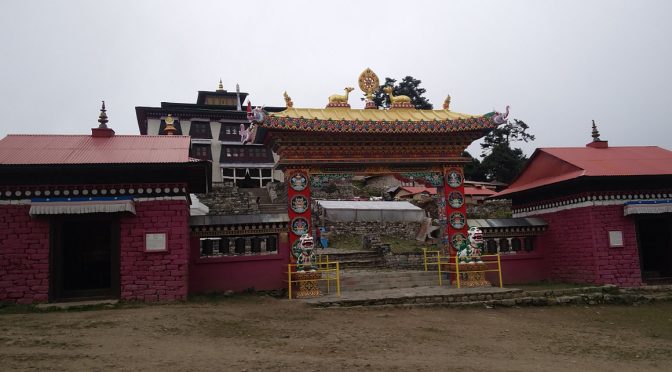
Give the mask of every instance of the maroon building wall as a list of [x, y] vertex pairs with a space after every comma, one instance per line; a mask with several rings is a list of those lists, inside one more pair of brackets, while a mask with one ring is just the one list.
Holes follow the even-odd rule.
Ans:
[[[633, 220], [623, 216], [623, 205], [613, 205], [611, 206], [591, 206], [560, 211], [538, 215], [548, 223], [548, 230], [538, 238], [539, 246], [544, 246], [550, 279], [569, 282], [601, 284], [614, 284], [622, 286], [637, 286], [642, 284], [635, 228], [635, 224]], [[608, 231], [619, 230], [623, 232], [623, 247], [609, 247]]]
[[[120, 240], [121, 254], [120, 269], [121, 299], [127, 300], [157, 301], [186, 299], [188, 288], [189, 232], [188, 220], [189, 216], [189, 207], [186, 200], [157, 200], [135, 202], [136, 216], [128, 215], [121, 218], [120, 225], [121, 236]], [[147, 252], [145, 248], [145, 233], [166, 233], [167, 250], [163, 252]]]
[[0, 205], [0, 301], [10, 301], [24, 304], [48, 301], [49, 285], [49, 237], [50, 227], [48, 219], [36, 219], [29, 216], [30, 205]]
[[189, 293], [197, 293], [220, 292], [231, 290], [235, 292], [240, 292], [248, 289], [261, 290], [280, 290], [287, 287], [287, 272], [289, 260], [289, 245], [286, 238], [278, 238], [278, 253], [274, 255], [228, 257], [214, 257], [200, 258], [200, 243], [198, 237], [191, 237], [191, 260], [189, 276]]

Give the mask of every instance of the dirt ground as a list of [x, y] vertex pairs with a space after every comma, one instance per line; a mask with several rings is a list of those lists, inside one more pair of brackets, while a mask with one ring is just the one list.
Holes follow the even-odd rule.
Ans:
[[221, 300], [132, 307], [127, 305], [112, 309], [0, 315], [0, 370], [87, 370], [233, 371], [284, 370], [328, 371], [437, 371], [454, 370], [477, 371], [555, 371], [672, 370], [672, 303], [635, 306], [584, 306], [478, 309], [419, 308], [411, 309], [395, 308], [313, 309], [298, 301], [288, 301], [265, 296], [238, 296]]

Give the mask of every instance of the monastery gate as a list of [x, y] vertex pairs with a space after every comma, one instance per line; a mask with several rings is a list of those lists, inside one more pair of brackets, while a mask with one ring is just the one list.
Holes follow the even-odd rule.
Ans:
[[379, 87], [378, 77], [369, 68], [359, 76], [359, 86], [367, 98], [365, 109], [352, 109], [348, 103], [348, 94], [354, 88], [345, 88], [345, 95], [331, 95], [326, 109], [294, 108], [290, 97], [285, 93], [287, 109], [281, 112], [266, 114], [259, 108], [248, 112], [252, 122], [248, 140], [270, 146], [279, 157], [277, 169], [282, 170], [288, 187], [289, 241], [291, 250], [302, 235], [311, 231], [311, 190], [335, 179], [350, 179], [356, 175], [392, 174], [401, 179], [410, 179], [438, 189], [438, 205], [444, 254], [453, 254], [455, 245], [466, 238], [468, 230], [464, 192], [463, 165], [470, 160], [461, 156], [467, 146], [505, 121], [507, 116], [494, 112], [483, 115], [470, 115], [450, 111], [450, 97], [446, 97], [442, 110], [417, 110], [408, 96], [395, 96], [389, 91], [391, 104], [388, 110], [379, 110], [372, 100], [373, 94]]

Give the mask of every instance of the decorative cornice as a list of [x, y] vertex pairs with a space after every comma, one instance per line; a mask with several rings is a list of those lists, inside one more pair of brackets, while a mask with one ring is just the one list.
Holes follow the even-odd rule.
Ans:
[[269, 116], [260, 127], [264, 128], [308, 132], [365, 133], [442, 133], [489, 130], [497, 126], [490, 117], [475, 117], [462, 119], [439, 121], [375, 121], [343, 120], [332, 120], [279, 117]]
[[595, 206], [601, 206], [622, 205], [628, 201], [645, 200], [655, 200], [672, 198], [672, 190], [660, 190], [652, 191], [617, 192], [596, 192], [579, 194], [520, 206], [513, 207], [513, 217], [525, 217], [556, 212], [564, 210]]
[[29, 198], [44, 197], [91, 197], [118, 196], [153, 197], [174, 196], [179, 195], [184, 196], [187, 191], [186, 184], [182, 183], [144, 183], [140, 184], [118, 184], [96, 185], [89, 184], [75, 185], [48, 185], [0, 186], [0, 200], [17, 200]]

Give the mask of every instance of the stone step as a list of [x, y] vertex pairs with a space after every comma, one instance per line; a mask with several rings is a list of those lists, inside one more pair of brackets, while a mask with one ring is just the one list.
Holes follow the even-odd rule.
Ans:
[[513, 288], [488, 287], [484, 288], [466, 288], [460, 289], [443, 286], [428, 286], [421, 287], [353, 292], [342, 292], [340, 297], [332, 294], [305, 300], [310, 305], [318, 307], [343, 307], [366, 306], [416, 306], [468, 304], [498, 301], [500, 304], [505, 302], [511, 306], [515, 305], [522, 290]]
[[260, 204], [259, 205], [259, 209], [260, 213], [276, 214], [287, 213], [287, 205], [285, 204], [276, 204], [262, 203]]
[[377, 258], [373, 259], [365, 259], [343, 260], [338, 260], [340, 269], [363, 269], [367, 268], [372, 269], [378, 268], [382, 265], [380, 259]]
[[333, 286], [330, 292], [321, 297], [305, 300], [310, 305], [318, 307], [351, 307], [356, 306], [379, 307], [434, 307], [438, 306], [459, 307], [489, 307], [534, 306], [567, 305], [635, 304], [672, 301], [672, 286], [649, 286], [633, 288], [621, 288], [611, 285], [604, 286], [575, 288], [525, 292], [520, 289], [491, 287], [457, 289], [449, 286], [434, 286], [394, 289], [385, 289], [365, 291], [341, 291], [341, 296], [337, 296]]
[[438, 285], [438, 276], [436, 272], [431, 272], [404, 270], [396, 271], [368, 270], [344, 270], [341, 276], [341, 288], [345, 291], [360, 291], [418, 287], [433, 286]]

